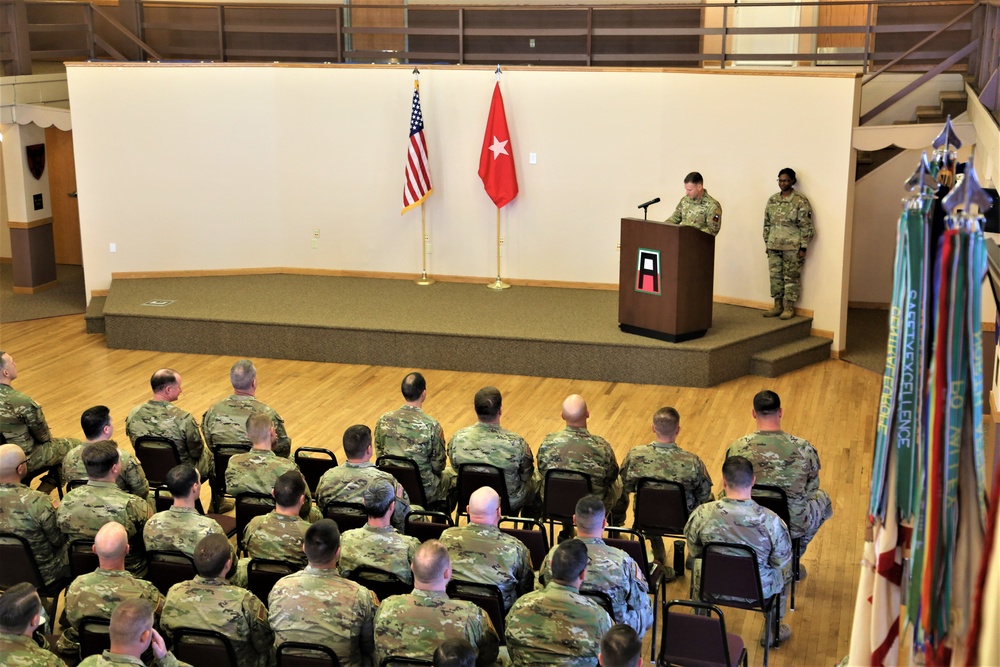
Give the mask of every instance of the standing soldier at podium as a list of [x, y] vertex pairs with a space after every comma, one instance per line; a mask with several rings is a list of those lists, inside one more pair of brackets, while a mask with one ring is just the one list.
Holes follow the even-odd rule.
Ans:
[[792, 189], [797, 180], [794, 170], [785, 167], [778, 174], [779, 193], [770, 196], [765, 209], [763, 231], [770, 276], [770, 290], [774, 303], [773, 308], [763, 313], [764, 317], [780, 316], [783, 321], [794, 317], [794, 304], [800, 297], [800, 277], [808, 244], [814, 233], [811, 204], [807, 198]]
[[674, 212], [666, 221], [672, 223], [694, 227], [715, 237], [719, 233], [721, 226], [722, 208], [718, 201], [709, 195], [703, 184], [703, 176], [698, 172], [692, 172], [685, 176], [684, 183], [685, 195], [678, 204]]

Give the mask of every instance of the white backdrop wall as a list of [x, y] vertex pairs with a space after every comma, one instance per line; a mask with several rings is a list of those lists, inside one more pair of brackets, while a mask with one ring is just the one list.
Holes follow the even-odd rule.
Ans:
[[[396, 273], [420, 271], [420, 212], [400, 216], [402, 179], [413, 80], [408, 67], [78, 64], [68, 66], [86, 281], [88, 291], [109, 288], [113, 272], [199, 270], [274, 267]], [[815, 328], [835, 333], [834, 349], [842, 348], [855, 162], [850, 137], [860, 103], [859, 82], [854, 74], [643, 71], [563, 71], [510, 68], [502, 82], [521, 194], [501, 212], [505, 246], [502, 275], [515, 279], [617, 284], [619, 218], [638, 214], [635, 204], [659, 195], [664, 201], [649, 211], [657, 220], [667, 217], [682, 194], [682, 179], [689, 170], [702, 171], [708, 191], [724, 205], [723, 228], [717, 240], [715, 294], [723, 300], [769, 302], [766, 259], [761, 238], [762, 211], [781, 167], [792, 166], [799, 174], [799, 189], [813, 201], [817, 231], [807, 262], [801, 307], [815, 311]], [[422, 69], [421, 91], [435, 191], [425, 206], [432, 248], [430, 274], [489, 278], [495, 274], [495, 211], [476, 174], [494, 77], [490, 70], [450, 67]], [[318, 249], [310, 248], [314, 229], [319, 228]]]

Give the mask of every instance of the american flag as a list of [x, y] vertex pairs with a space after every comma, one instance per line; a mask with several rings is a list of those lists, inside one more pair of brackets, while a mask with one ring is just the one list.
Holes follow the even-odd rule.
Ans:
[[415, 81], [410, 122], [409, 142], [403, 191], [403, 213], [422, 203], [433, 191], [430, 174], [428, 153], [424, 133], [424, 126], [419, 94], [419, 83]]

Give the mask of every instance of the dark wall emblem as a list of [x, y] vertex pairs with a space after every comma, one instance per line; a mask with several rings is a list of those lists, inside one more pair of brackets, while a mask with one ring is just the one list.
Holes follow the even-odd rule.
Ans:
[[28, 168], [31, 174], [36, 180], [40, 180], [45, 170], [45, 144], [26, 145]]

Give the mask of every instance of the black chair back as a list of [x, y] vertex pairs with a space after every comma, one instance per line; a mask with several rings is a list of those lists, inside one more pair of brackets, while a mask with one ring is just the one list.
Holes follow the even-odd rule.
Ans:
[[160, 551], [155, 550], [147, 552], [148, 571], [146, 579], [155, 585], [164, 596], [174, 584], [193, 579], [197, 572], [192, 558], [179, 551]]
[[80, 575], [92, 572], [99, 568], [99, 560], [97, 555], [93, 551], [94, 539], [78, 539], [70, 542], [68, 550], [70, 568], [71, 574], [74, 579]]
[[172, 441], [164, 437], [149, 435], [137, 437], [134, 445], [135, 455], [139, 461], [151, 487], [161, 486], [165, 484], [167, 473], [182, 462], [176, 444]]
[[427, 507], [427, 500], [418, 466], [414, 460], [406, 457], [387, 455], [378, 457], [376, 464], [377, 468], [392, 475], [407, 493], [411, 503], [423, 507]]
[[214, 461], [215, 477], [215, 487], [218, 494], [223, 495], [227, 494], [225, 478], [230, 459], [237, 454], [249, 452], [252, 446], [248, 444], [217, 444], [212, 448]]
[[247, 526], [254, 517], [267, 514], [274, 510], [275, 506], [273, 497], [268, 494], [254, 493], [245, 493], [236, 497], [235, 504], [235, 512], [237, 536], [237, 553], [245, 553], [245, 538], [244, 534]]
[[529, 551], [533, 570], [540, 570], [549, 551], [549, 545], [548, 534], [543, 523], [537, 519], [509, 517], [502, 517], [499, 523], [499, 529], [504, 533], [516, 538], [526, 545]]
[[612, 620], [613, 624], [619, 622], [615, 615], [614, 611], [613, 602], [610, 596], [605, 592], [581, 586], [580, 590], [580, 594], [591, 599], [604, 609]]
[[311, 493], [315, 495], [318, 483], [323, 474], [339, 464], [334, 453], [327, 448], [307, 447], [299, 447], [294, 454], [294, 461], [305, 479]]
[[457, 491], [456, 522], [461, 514], [466, 514], [466, 508], [473, 492], [483, 487], [491, 487], [498, 493], [501, 503], [501, 514], [506, 516], [512, 514], [505, 478], [502, 470], [496, 466], [476, 463], [464, 463], [459, 465], [456, 487]]
[[[790, 530], [790, 511], [786, 492], [780, 487], [771, 485], [757, 484], [751, 489], [751, 498], [758, 504], [774, 512], [785, 524]], [[793, 550], [793, 573], [790, 594], [790, 609], [795, 610], [796, 586], [800, 573], [801, 537], [791, 538]]]
[[52, 601], [47, 605], [46, 610], [49, 621], [48, 627], [51, 631], [55, 619], [59, 593], [73, 581], [71, 577], [55, 581], [47, 587], [27, 540], [13, 533], [0, 533], [0, 590], [5, 590], [18, 583], [27, 582], [35, 586], [41, 598], [48, 598]]
[[390, 667], [394, 665], [419, 667], [426, 666], [433, 666], [433, 661], [395, 656], [386, 656], [380, 663], [379, 667]]
[[80, 487], [86, 485], [88, 481], [87, 479], [75, 479], [67, 482], [66, 489], [66, 493]]
[[267, 606], [269, 594], [276, 583], [282, 578], [299, 570], [299, 566], [283, 561], [266, 559], [250, 558], [247, 567], [247, 588]]
[[451, 516], [443, 512], [433, 511], [414, 511], [407, 515], [405, 526], [405, 534], [417, 538], [421, 543], [431, 539], [440, 539], [441, 534], [448, 528], [454, 526]]
[[677, 482], [652, 478], [642, 478], [637, 483], [635, 499], [635, 527], [646, 535], [671, 536], [683, 536], [688, 517], [685, 493], [683, 486]]
[[380, 601], [394, 595], [409, 594], [413, 589], [413, 585], [401, 579], [394, 573], [371, 567], [359, 567], [351, 573], [350, 579], [374, 592]]
[[504, 642], [505, 618], [506, 614], [501, 591], [497, 585], [476, 583], [455, 579], [451, 579], [447, 586], [447, 593], [450, 598], [464, 600], [474, 603], [482, 609], [487, 612], [500, 638], [501, 644]]
[[189, 663], [193, 667], [239, 667], [235, 651], [229, 639], [220, 632], [198, 628], [182, 627], [174, 630], [173, 637], [173, 654], [180, 661]]
[[550, 524], [550, 539], [554, 540], [554, 522], [571, 522], [575, 511], [576, 503], [584, 496], [592, 493], [592, 483], [589, 475], [581, 472], [564, 469], [551, 469], [546, 472], [544, 483], [544, 497], [542, 518]]
[[340, 667], [339, 659], [332, 649], [324, 645], [311, 643], [287, 641], [278, 645], [276, 653], [277, 659], [277, 667]]
[[329, 502], [324, 509], [324, 516], [335, 521], [341, 533], [349, 530], [364, 527], [367, 523], [367, 513], [364, 505], [360, 503], [334, 502]]
[[[674, 600], [665, 604], [663, 624], [663, 645], [656, 663], [663, 665], [672, 664], [695, 664], [707, 666], [734, 667], [741, 662], [747, 665], [747, 657], [743, 641], [740, 637], [727, 632], [722, 611], [717, 606], [694, 601]], [[688, 608], [697, 613], [685, 613], [671, 609]]]
[[78, 628], [80, 659], [93, 655], [100, 655], [111, 648], [109, 629], [110, 619], [91, 616], [86, 616], [81, 620]]

